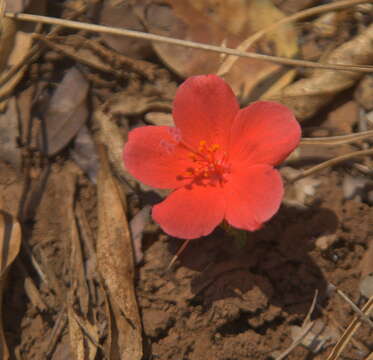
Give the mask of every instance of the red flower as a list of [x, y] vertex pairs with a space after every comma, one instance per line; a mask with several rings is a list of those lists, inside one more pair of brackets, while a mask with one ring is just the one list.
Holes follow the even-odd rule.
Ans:
[[301, 134], [300, 126], [289, 109], [283, 105], [274, 102], [258, 101], [245, 108], [241, 109], [230, 87], [220, 78], [214, 75], [189, 77], [178, 89], [174, 102], [173, 113], [175, 127], [159, 126], [149, 126], [137, 128], [130, 132], [128, 141], [124, 149], [124, 162], [131, 174], [144, 183], [153, 187], [173, 189], [173, 191], [165, 200], [153, 207], [152, 216], [165, 232], [175, 237], [191, 239], [207, 235], [225, 219], [231, 226], [251, 231], [257, 230], [278, 211], [284, 192], [280, 173], [273, 167], [283, 161], [299, 143]]

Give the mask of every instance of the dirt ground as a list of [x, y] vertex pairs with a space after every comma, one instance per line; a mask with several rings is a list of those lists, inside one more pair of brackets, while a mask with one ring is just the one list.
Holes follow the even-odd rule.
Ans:
[[[45, 38], [37, 59], [25, 69], [6, 106], [10, 118], [18, 120], [14, 132], [2, 132], [0, 170], [0, 209], [22, 226], [22, 239], [18, 255], [7, 272], [1, 272], [0, 293], [2, 300], [1, 359], [33, 360], [104, 359], [215, 360], [326, 359], [356, 315], [352, 305], [337, 292], [342, 292], [360, 309], [370, 300], [364, 287], [373, 269], [373, 198], [372, 159], [368, 157], [353, 158], [293, 182], [286, 180], [286, 194], [280, 210], [261, 230], [248, 234], [245, 243], [238, 243], [231, 234], [220, 227], [208, 237], [191, 241], [172, 268], [167, 267], [183, 242], [166, 235], [149, 217], [149, 207], [158, 202], [166, 193], [140, 185], [123, 170], [119, 153], [129, 129], [140, 125], [168, 123], [174, 91], [183, 80], [162, 51], [140, 41], [135, 51], [122, 54], [113, 44], [119, 39], [97, 38], [82, 31], [61, 31], [51, 43]], [[333, 100], [316, 109], [313, 115], [300, 119], [304, 137], [344, 135], [373, 129], [373, 84], [371, 75], [362, 76], [338, 92]], [[340, 31], [338, 37], [326, 36], [309, 22], [303, 27], [301, 55], [305, 60], [316, 60], [369, 28], [373, 18], [373, 4], [371, 8], [341, 11], [337, 20]], [[370, 149], [371, 141], [336, 146], [303, 145], [279, 168], [284, 178], [327, 160], [350, 152]], [[373, 359], [373, 328], [363, 321], [339, 358], [348, 360]], [[67, 1], [45, 7], [45, 14], [88, 22], [96, 13], [105, 15], [105, 25], [113, 9], [90, 6], [78, 13], [80, 1]], [[273, 1], [286, 15], [327, 1]], [[107, 248], [101, 246], [116, 230], [120, 240]], [[73, 85], [60, 86], [70, 69]], [[112, 265], [117, 251], [124, 265]], [[310, 74], [303, 68], [293, 82]], [[105, 144], [106, 159], [98, 149], [98, 143]], [[1, 245], [3, 261], [8, 255], [6, 245]], [[114, 189], [116, 196], [112, 201], [106, 189]], [[132, 26], [113, 22], [111, 26]], [[11, 242], [15, 236], [9, 229]], [[300, 335], [311, 324], [306, 334]]]

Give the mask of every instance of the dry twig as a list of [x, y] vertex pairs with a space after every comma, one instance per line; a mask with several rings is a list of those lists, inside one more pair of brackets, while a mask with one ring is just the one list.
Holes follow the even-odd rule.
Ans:
[[181, 46], [215, 52], [243, 57], [269, 61], [285, 65], [296, 66], [335, 70], [353, 71], [367, 73], [373, 73], [373, 67], [369, 66], [351, 65], [327, 64], [323, 64], [310, 61], [298, 60], [249, 52], [245, 52], [234, 49], [211, 45], [202, 43], [179, 39], [131, 30], [100, 25], [79, 22], [68, 20], [30, 14], [6, 12], [5, 17], [23, 21], [38, 22], [47, 24], [58, 25], [80, 30], [124, 36], [171, 44]]

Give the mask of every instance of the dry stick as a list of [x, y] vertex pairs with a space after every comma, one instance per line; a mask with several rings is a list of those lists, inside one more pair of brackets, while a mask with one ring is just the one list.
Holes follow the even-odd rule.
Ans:
[[80, 30], [124, 36], [181, 46], [186, 47], [221, 53], [243, 57], [275, 62], [286, 65], [308, 67], [335, 70], [352, 71], [367, 73], [373, 73], [373, 66], [368, 66], [329, 64], [325, 64], [309, 61], [290, 59], [282, 57], [260, 54], [252, 52], [245, 52], [230, 48], [228, 48], [191, 41], [178, 39], [154, 34], [120, 28], [111, 27], [100, 25], [85, 23], [62, 19], [50, 17], [21, 13], [5, 12], [5, 17], [11, 18], [23, 21], [39, 22], [54, 25], [58, 25]]
[[[41, 49], [40, 44], [36, 44], [32, 46], [32, 47], [25, 56], [6, 73], [5, 76], [0, 79], [0, 87], [6, 83], [17, 73], [24, 67], [35, 61], [38, 56]], [[86, 6], [83, 6], [74, 13], [70, 18], [75, 18], [83, 14], [86, 10]], [[61, 27], [57, 27], [52, 30], [48, 36], [52, 36], [56, 34], [60, 31]]]
[[[327, 358], [327, 360], [336, 360], [340, 355], [343, 351], [345, 347], [348, 343], [352, 337], [355, 332], [357, 331], [361, 324], [358, 317], [355, 317], [353, 320], [346, 329], [344, 333], [342, 335], [338, 342], [334, 347], [332, 351]], [[362, 312], [368, 316], [373, 309], [373, 298], [372, 296], [364, 306], [363, 305]]]
[[[242, 51], [244, 51], [250, 47], [263, 36], [275, 30], [278, 26], [290, 23], [301, 19], [319, 14], [324, 12], [341, 9], [354, 5], [362, 3], [373, 2], [370, 0], [345, 0], [340, 2], [318, 6], [298, 12], [290, 16], [286, 17], [255, 33], [241, 43], [236, 49]], [[234, 64], [237, 60], [237, 57], [231, 56], [227, 57], [219, 68], [217, 72], [218, 75], [222, 76], [226, 74]]]
[[88, 331], [77, 314], [76, 314], [74, 309], [72, 307], [72, 315], [84, 334], [85, 334], [91, 343], [101, 350], [104, 357], [104, 359], [108, 359], [108, 358], [105, 353], [105, 350], [102, 345], [101, 345], [95, 340], [93, 335]]
[[172, 259], [169, 264], [167, 268], [167, 270], [169, 270], [178, 258], [182, 252], [183, 252], [191, 240], [189, 239], [187, 240], [184, 241], [184, 242]]
[[316, 303], [318, 294], [318, 290], [316, 290], [312, 301], [311, 306], [303, 322], [303, 330], [299, 335], [287, 349], [280, 355], [275, 359], [277, 360], [281, 360], [283, 359], [291, 353], [302, 341], [312, 328], [314, 324], [314, 323], [310, 321], [310, 318], [314, 310]]
[[366, 155], [373, 155], [373, 149], [366, 149], [368, 150], [363, 150], [349, 153], [344, 155], [333, 158], [322, 163], [312, 167], [306, 170], [304, 170], [299, 174], [293, 177], [288, 179], [291, 183], [301, 179], [310, 175], [311, 175], [316, 172], [335, 165], [349, 159]]
[[46, 350], [44, 352], [45, 359], [50, 359], [52, 356], [56, 347], [60, 337], [67, 323], [67, 320], [66, 307], [63, 307], [60, 311], [51, 333], [50, 333], [48, 342], [46, 346]]
[[345, 293], [338, 289], [337, 288], [337, 293], [348, 303], [357, 314], [360, 318], [360, 319], [366, 323], [373, 329], [373, 323], [369, 318], [369, 317], [362, 312], [359, 307], [354, 304], [348, 297]]
[[302, 138], [300, 144], [303, 145], [320, 145], [324, 146], [339, 145], [351, 143], [359, 140], [363, 140], [368, 138], [373, 137], [373, 130], [368, 130], [370, 131], [366, 131], [347, 135], [336, 136], [326, 137], [304, 138]]

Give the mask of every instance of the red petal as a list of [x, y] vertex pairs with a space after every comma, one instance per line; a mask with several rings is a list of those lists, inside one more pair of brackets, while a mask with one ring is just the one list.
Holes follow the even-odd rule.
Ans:
[[187, 169], [192, 162], [188, 158], [188, 151], [183, 147], [179, 145], [179, 136], [176, 129], [172, 127], [162, 126], [145, 126], [132, 130], [129, 134], [128, 141], [124, 147], [123, 158], [126, 167], [131, 174], [143, 183], [156, 188], [168, 188], [173, 189], [181, 186], [185, 183], [179, 178]]
[[265, 101], [258, 101], [245, 108], [240, 110], [232, 126], [230, 154], [231, 161], [248, 161], [252, 164], [269, 164], [274, 165], [278, 164], [286, 158], [295, 148], [299, 143], [301, 135], [301, 128], [290, 109], [283, 105], [278, 103]]
[[262, 224], [271, 218], [279, 209], [284, 192], [281, 177], [278, 171], [268, 165], [254, 165], [249, 167], [244, 166], [233, 168], [227, 183], [224, 189], [226, 196], [227, 206], [225, 218], [232, 226], [250, 231], [254, 231], [260, 228]]
[[181, 130], [181, 134], [184, 142], [195, 148], [201, 140], [205, 140], [208, 145], [219, 144], [223, 149], [227, 149], [229, 138], [229, 132], [234, 119], [239, 109], [239, 106], [233, 92], [227, 83], [216, 75], [203, 75], [189, 78], [178, 88], [174, 102], [173, 115], [176, 127]]
[[154, 220], [158, 223], [165, 232], [172, 236], [185, 239], [193, 239], [210, 234], [216, 226], [220, 224], [224, 217], [225, 205], [224, 194], [221, 187], [205, 186], [196, 186], [179, 188], [168, 196], [163, 202], [153, 207], [152, 215]]

